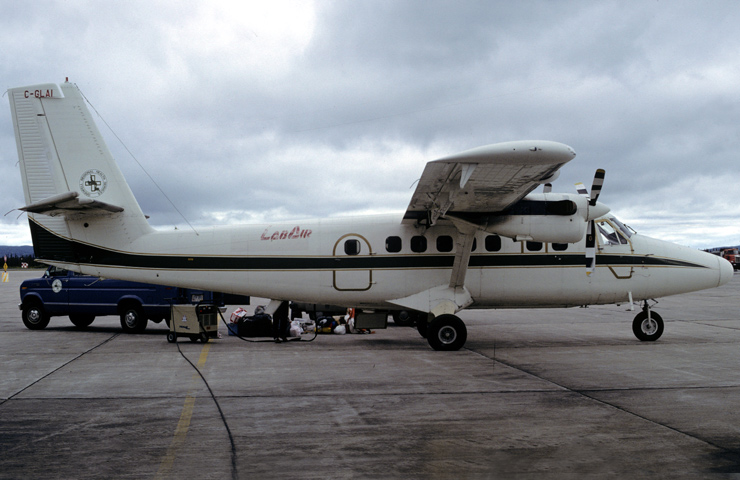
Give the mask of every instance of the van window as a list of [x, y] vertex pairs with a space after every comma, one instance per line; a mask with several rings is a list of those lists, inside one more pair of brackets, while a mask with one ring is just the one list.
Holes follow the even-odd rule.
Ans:
[[527, 240], [526, 245], [528, 251], [541, 251], [544, 243], [540, 242], [528, 241]]
[[552, 246], [553, 251], [563, 251], [567, 250], [568, 246], [568, 244], [566, 243], [553, 243]]

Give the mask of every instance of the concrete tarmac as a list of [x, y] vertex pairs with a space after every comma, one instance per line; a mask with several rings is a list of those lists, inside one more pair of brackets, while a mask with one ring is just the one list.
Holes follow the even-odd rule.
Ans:
[[0, 479], [55, 478], [97, 479], [104, 478], [419, 478], [578, 478], [740, 478], [740, 321], [739, 314], [740, 276], [722, 288], [662, 299], [655, 309], [666, 320], [664, 336], [655, 343], [640, 343], [631, 332], [632, 313], [624, 305], [552, 310], [465, 311], [460, 315], [468, 327], [468, 344], [458, 352], [434, 352], [414, 329], [393, 326], [370, 335], [320, 335], [314, 342], [247, 343], [225, 335], [206, 344], [180, 340], [177, 345], [167, 343], [165, 324], [151, 324], [140, 336], [121, 333], [118, 317], [100, 317], [85, 331], [76, 330], [66, 317], [55, 317], [43, 332], [25, 329], [18, 308], [20, 282], [42, 272], [10, 271], [10, 282], [0, 284]]

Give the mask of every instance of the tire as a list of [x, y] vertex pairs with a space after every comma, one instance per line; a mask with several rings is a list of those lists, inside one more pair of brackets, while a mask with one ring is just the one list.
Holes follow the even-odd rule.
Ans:
[[200, 339], [202, 343], [207, 343], [209, 340], [208, 334], [205, 332], [201, 332], [200, 335]]
[[95, 317], [94, 315], [86, 314], [69, 314], [70, 321], [74, 324], [76, 328], [80, 329], [84, 329], [94, 322]]
[[34, 330], [40, 330], [46, 328], [50, 321], [50, 317], [38, 302], [32, 302], [23, 306], [22, 315], [23, 324], [29, 329]]
[[655, 312], [650, 311], [650, 315], [652, 322], [648, 323], [647, 313], [644, 310], [636, 315], [633, 321], [632, 327], [634, 335], [641, 341], [654, 341], [661, 337], [664, 330], [664, 323], [660, 315]]
[[419, 333], [423, 338], [427, 338], [428, 331], [429, 327], [429, 323], [425, 315], [421, 313], [416, 322], [416, 327]]
[[434, 350], [443, 351], [455, 351], [460, 349], [465, 344], [467, 337], [467, 330], [461, 319], [454, 315], [448, 314], [437, 316], [429, 325], [427, 339], [430, 345]]
[[177, 340], [177, 334], [174, 332], [168, 332], [167, 337], [167, 341], [170, 343], [175, 343]]
[[414, 312], [404, 310], [402, 311], [396, 311], [392, 312], [392, 316], [395, 324], [399, 326], [408, 327], [413, 326], [415, 322], [418, 315]]
[[140, 333], [144, 331], [147, 324], [147, 320], [140, 306], [136, 305], [127, 305], [121, 310], [120, 319], [121, 327], [125, 333]]

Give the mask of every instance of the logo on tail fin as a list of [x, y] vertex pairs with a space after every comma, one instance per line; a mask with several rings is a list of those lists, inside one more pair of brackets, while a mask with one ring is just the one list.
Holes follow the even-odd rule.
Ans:
[[79, 184], [80, 189], [87, 197], [97, 197], [103, 194], [107, 187], [107, 179], [104, 173], [96, 169], [92, 169], [87, 171], [81, 176]]

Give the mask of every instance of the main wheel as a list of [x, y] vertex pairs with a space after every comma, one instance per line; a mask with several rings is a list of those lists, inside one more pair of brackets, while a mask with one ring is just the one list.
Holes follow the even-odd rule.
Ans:
[[122, 329], [127, 333], [140, 333], [144, 331], [147, 324], [147, 320], [141, 308], [137, 305], [129, 305], [123, 309], [120, 315], [120, 321]]
[[70, 314], [69, 317], [71, 322], [79, 329], [83, 329], [87, 327], [94, 322], [95, 316], [88, 314]]
[[655, 312], [650, 311], [650, 320], [645, 310], [636, 315], [633, 321], [632, 327], [634, 335], [641, 341], [654, 341], [661, 337], [664, 329], [664, 323], [660, 315]]
[[45, 328], [49, 324], [50, 318], [41, 305], [36, 302], [33, 302], [23, 306], [22, 313], [22, 319], [24, 324], [28, 329], [35, 330], [40, 330]]
[[465, 326], [461, 319], [454, 315], [448, 314], [444, 314], [433, 319], [428, 328], [427, 339], [431, 347], [436, 350], [445, 351], [454, 351], [458, 350], [465, 344], [467, 336], [467, 331]]

